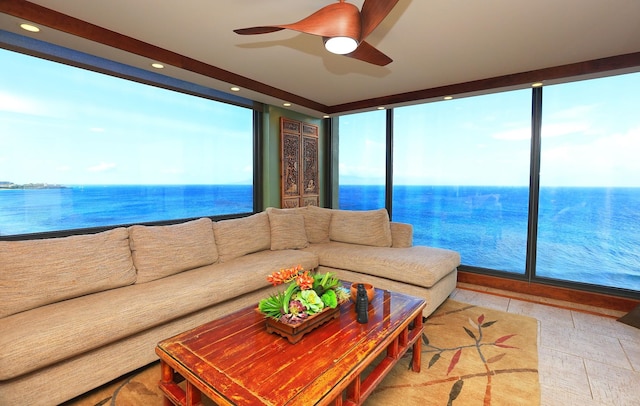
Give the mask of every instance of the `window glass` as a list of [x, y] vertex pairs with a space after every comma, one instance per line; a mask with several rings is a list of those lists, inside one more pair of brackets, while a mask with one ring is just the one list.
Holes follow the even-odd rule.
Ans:
[[376, 209], [385, 207], [386, 134], [386, 112], [382, 110], [344, 116], [339, 118], [339, 209], [360, 210]]
[[530, 143], [531, 135], [531, 90], [514, 91], [399, 108], [394, 110], [393, 220], [412, 224], [414, 228], [414, 243], [456, 250], [461, 254], [462, 264], [523, 274], [525, 266], [528, 216]]
[[0, 50], [0, 222], [0, 235], [10, 235], [169, 220], [253, 211], [253, 114], [251, 110], [65, 65], [5, 50]]
[[543, 88], [543, 105], [540, 201], [536, 276], [640, 291], [640, 169], [640, 161], [637, 156], [640, 149], [640, 117], [637, 110], [640, 105], [640, 73], [550, 86]]

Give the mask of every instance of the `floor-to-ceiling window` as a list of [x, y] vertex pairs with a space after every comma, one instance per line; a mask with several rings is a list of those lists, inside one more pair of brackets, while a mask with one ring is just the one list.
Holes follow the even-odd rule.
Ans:
[[156, 222], [253, 211], [253, 113], [252, 109], [132, 81], [6, 50], [0, 49], [0, 202], [0, 236], [8, 236], [146, 222]]
[[[392, 154], [392, 189], [383, 191], [391, 200], [392, 220], [414, 224], [414, 243], [459, 250], [466, 269], [568, 285], [587, 287], [600, 291], [636, 296], [640, 291], [640, 163], [636, 156], [640, 150], [640, 73], [628, 74], [547, 86], [542, 89], [516, 90], [397, 108], [392, 111], [391, 142], [385, 146]], [[359, 134], [342, 122], [355, 123], [352, 119], [369, 122], [367, 114], [380, 114], [375, 112], [339, 117], [340, 165], [346, 165], [352, 155], [343, 155], [343, 144], [356, 143], [348, 152], [363, 151], [370, 134]], [[381, 195], [385, 179], [380, 170], [386, 163], [383, 151], [377, 151], [378, 165], [365, 165], [362, 175], [375, 174]], [[340, 173], [341, 191], [350, 184]], [[378, 130], [371, 133], [382, 143], [383, 135]], [[376, 201], [378, 207], [385, 201], [380, 195]], [[360, 204], [356, 209], [373, 208]], [[347, 139], [342, 141], [344, 127]]]
[[386, 136], [386, 113], [383, 109], [374, 111], [341, 117], [339, 121], [339, 208], [344, 209], [377, 209], [385, 206]]
[[638, 157], [640, 150], [640, 73], [549, 86], [543, 88], [540, 194], [536, 276], [640, 291], [640, 161]]
[[410, 223], [414, 225], [414, 243], [453, 249], [460, 252], [464, 264], [524, 274], [527, 236], [529, 167], [531, 129], [531, 93], [529, 89], [458, 99], [394, 109], [393, 220]]

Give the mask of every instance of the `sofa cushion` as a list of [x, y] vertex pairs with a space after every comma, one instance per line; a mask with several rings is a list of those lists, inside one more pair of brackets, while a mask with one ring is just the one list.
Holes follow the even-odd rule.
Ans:
[[329, 235], [331, 240], [341, 242], [371, 246], [388, 247], [392, 246], [392, 240], [389, 217], [386, 209], [380, 209], [376, 210], [361, 211], [341, 210], [333, 210], [331, 217]]
[[0, 241], [0, 262], [2, 269], [0, 273], [0, 318], [37, 307], [96, 292], [128, 285], [135, 282], [136, 274], [129, 247], [129, 236], [126, 228], [118, 228], [100, 233], [66, 237], [24, 241]]
[[268, 216], [266, 212], [261, 212], [250, 216], [236, 219], [218, 221], [213, 223], [213, 228], [219, 255], [220, 262], [226, 262], [247, 254], [264, 250], [269, 250], [271, 246], [270, 235], [270, 225]]
[[136, 334], [141, 334], [148, 329], [257, 290], [267, 289], [271, 286], [266, 278], [270, 273], [299, 264], [308, 270], [318, 267], [318, 259], [315, 254], [298, 250], [288, 250], [274, 251], [266, 250], [225, 263], [218, 263], [180, 273], [143, 284], [137, 284], [68, 300], [10, 316], [2, 320], [2, 333], [0, 337], [0, 381], [12, 378]]
[[269, 210], [267, 213], [269, 217], [270, 226], [271, 250], [294, 249], [304, 248], [308, 246], [308, 242], [305, 227], [305, 221], [303, 215], [292, 212], [288, 212]]
[[451, 250], [422, 246], [414, 246], [406, 248], [375, 247], [336, 242], [331, 242], [324, 244], [314, 244], [304, 250], [318, 254], [320, 265], [340, 269], [345, 269], [364, 274], [373, 275], [426, 288], [430, 288], [460, 265], [460, 253]]
[[212, 222], [208, 217], [179, 224], [161, 226], [150, 226], [134, 225], [129, 228], [131, 250], [134, 263], [137, 270], [137, 278], [136, 283], [144, 283], [191, 269], [211, 264], [217, 261], [218, 257], [212, 226]]
[[330, 241], [329, 235], [330, 225], [333, 210], [325, 208], [321, 208], [316, 206], [307, 206], [302, 213], [305, 219], [305, 227], [308, 241], [311, 243], [324, 243]]

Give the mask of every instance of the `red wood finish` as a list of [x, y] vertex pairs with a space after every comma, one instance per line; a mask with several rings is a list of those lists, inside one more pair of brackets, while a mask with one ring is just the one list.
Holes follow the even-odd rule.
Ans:
[[[162, 374], [159, 385], [166, 397], [166, 404], [187, 405], [200, 405], [200, 391], [220, 405], [360, 405], [406, 352], [413, 346], [413, 367], [415, 372], [420, 372], [421, 336], [423, 330], [422, 311], [427, 303], [422, 299], [402, 294], [376, 289], [376, 294], [369, 308], [369, 323], [357, 324], [354, 306], [350, 301], [341, 305], [340, 316], [306, 335], [296, 344], [291, 344], [285, 338], [266, 332], [264, 316], [256, 312], [254, 307], [249, 307], [159, 343], [156, 352], [162, 361]], [[188, 381], [186, 392], [173, 381], [175, 371]]]

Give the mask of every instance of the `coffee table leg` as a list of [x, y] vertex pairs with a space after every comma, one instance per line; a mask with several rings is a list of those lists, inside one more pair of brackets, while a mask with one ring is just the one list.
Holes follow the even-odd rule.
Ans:
[[418, 338], [415, 342], [413, 346], [412, 363], [412, 370], [415, 372], [421, 372], [421, 353], [422, 343], [423, 325], [423, 321], [422, 314], [415, 318], [414, 323], [414, 328], [419, 333]]
[[[166, 386], [173, 383], [173, 376], [174, 372], [172, 368], [167, 364], [163, 361], [161, 361], [161, 385]], [[163, 396], [163, 406], [173, 406], [173, 404], [167, 396]]]

